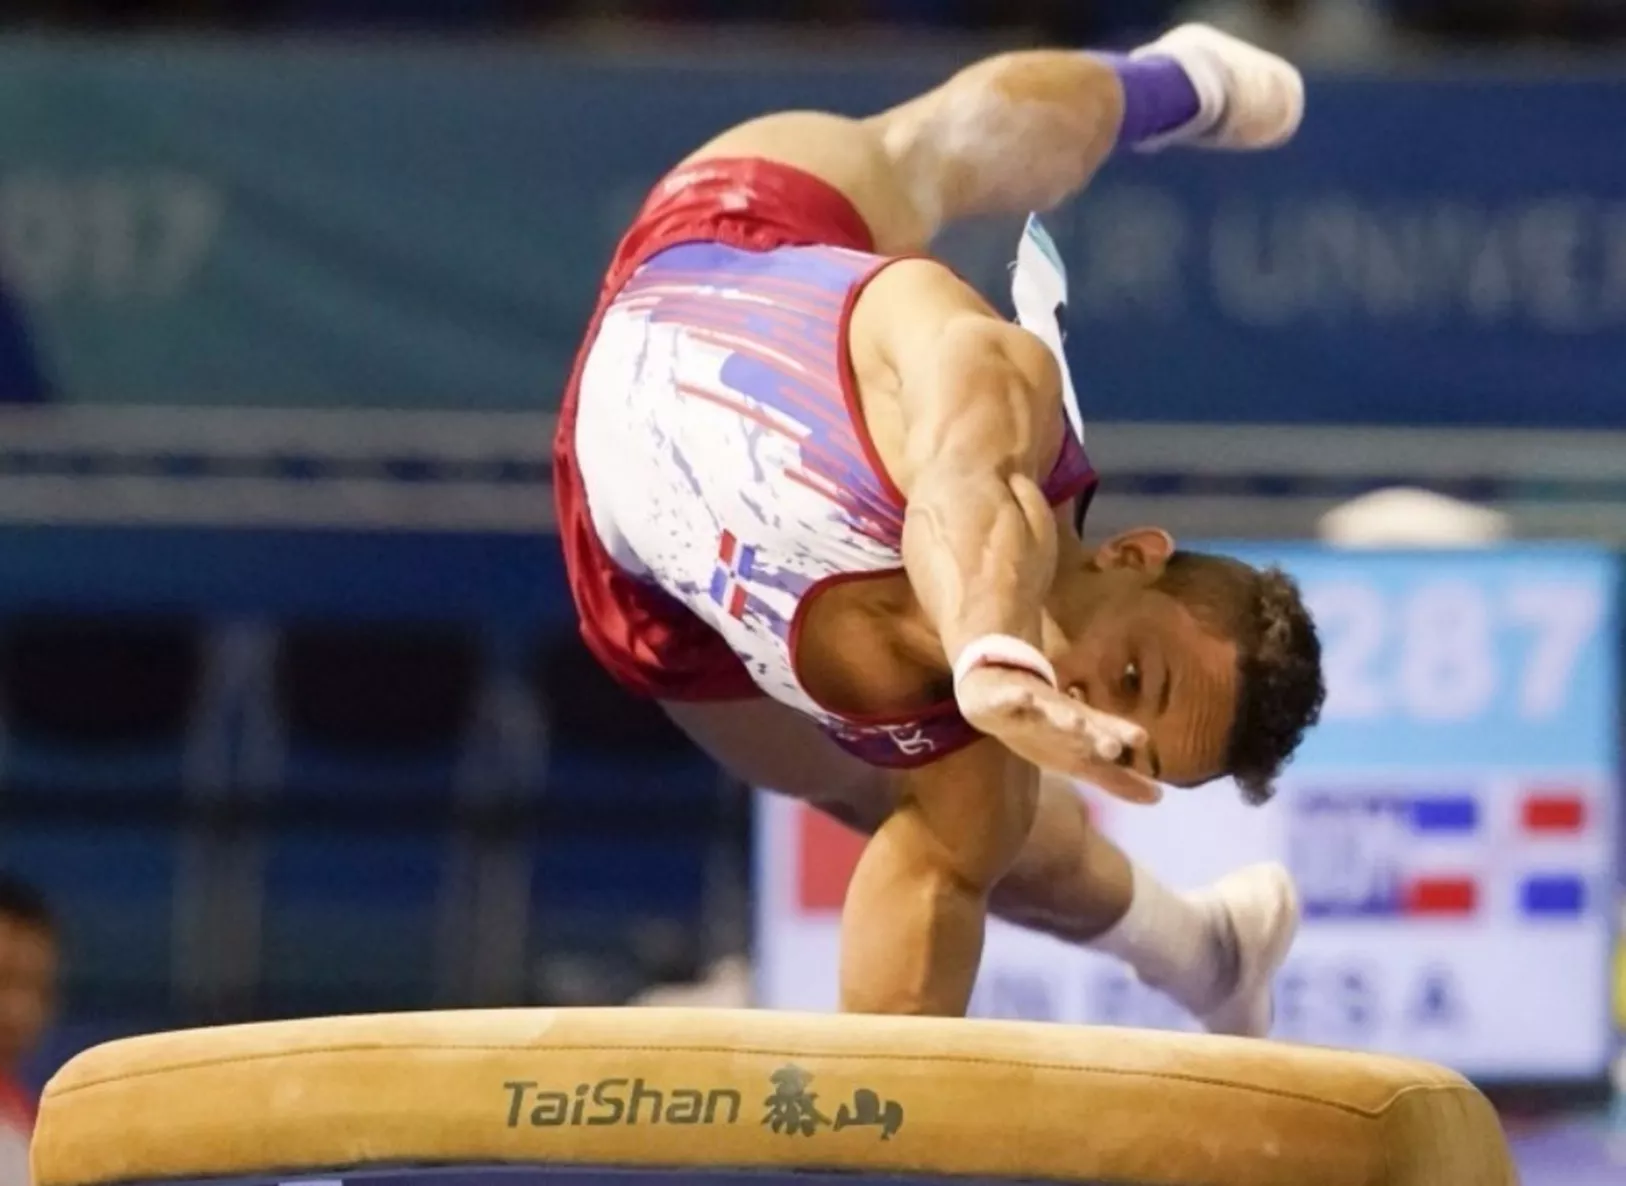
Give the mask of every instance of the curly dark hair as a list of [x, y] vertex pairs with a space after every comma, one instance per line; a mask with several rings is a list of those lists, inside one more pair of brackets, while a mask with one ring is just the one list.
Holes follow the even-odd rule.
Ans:
[[1227, 747], [1226, 769], [1251, 805], [1267, 803], [1275, 793], [1275, 781], [1298, 747], [1306, 731], [1318, 721], [1326, 695], [1318, 633], [1295, 580], [1276, 567], [1259, 570], [1233, 558], [1177, 550], [1170, 558], [1157, 586], [1181, 600], [1205, 628], [1236, 643], [1239, 657], [1239, 695]]

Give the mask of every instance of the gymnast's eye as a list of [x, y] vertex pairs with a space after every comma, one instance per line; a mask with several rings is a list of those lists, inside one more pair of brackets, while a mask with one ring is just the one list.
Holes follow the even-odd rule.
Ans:
[[1137, 663], [1132, 661], [1125, 666], [1121, 682], [1123, 690], [1127, 695], [1136, 696], [1141, 692], [1141, 673]]

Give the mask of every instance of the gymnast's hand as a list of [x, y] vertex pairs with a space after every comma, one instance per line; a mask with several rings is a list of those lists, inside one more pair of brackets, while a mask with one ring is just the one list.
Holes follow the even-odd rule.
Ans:
[[1037, 768], [1092, 783], [1122, 799], [1149, 805], [1163, 798], [1163, 788], [1129, 768], [1138, 747], [1146, 743], [1146, 732], [1138, 725], [1092, 707], [1062, 691], [1043, 672], [998, 661], [985, 662], [972, 655], [971, 664], [961, 664], [954, 685], [954, 698], [967, 722]]
[[[1006, 748], [1039, 769], [1089, 782], [1118, 797], [1138, 803], [1156, 803], [1163, 797], [1160, 786], [1129, 768], [1137, 748], [1146, 742], [1144, 730], [1130, 722], [1098, 710], [1059, 690], [1045, 672], [1000, 661], [1005, 655], [979, 656], [987, 647], [975, 647], [968, 662], [957, 664], [955, 691], [960, 712], [975, 729], [1000, 741]], [[1012, 653], [1007, 660], [1018, 660], [1021, 656]]]

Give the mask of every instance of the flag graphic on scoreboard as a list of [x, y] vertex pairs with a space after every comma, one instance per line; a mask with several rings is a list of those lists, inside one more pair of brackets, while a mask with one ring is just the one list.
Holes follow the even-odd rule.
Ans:
[[1587, 797], [1579, 790], [1527, 789], [1513, 796], [1478, 794], [1469, 789], [1389, 793], [1309, 792], [1297, 798], [1290, 826], [1290, 861], [1299, 884], [1307, 918], [1425, 918], [1466, 920], [1511, 912], [1527, 920], [1576, 918], [1588, 911], [1587, 875], [1594, 839]]
[[[1561, 845], [1566, 841], [1587, 839], [1591, 834], [1587, 799], [1573, 789], [1531, 789], [1521, 800], [1519, 828], [1524, 836], [1534, 842], [1550, 842]], [[1578, 917], [1587, 911], [1587, 883], [1584, 875], [1569, 869], [1547, 867], [1522, 877], [1519, 884], [1520, 913], [1534, 917]]]

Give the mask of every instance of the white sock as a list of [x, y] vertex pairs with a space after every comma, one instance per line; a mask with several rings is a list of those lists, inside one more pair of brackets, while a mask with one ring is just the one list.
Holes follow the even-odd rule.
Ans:
[[1169, 889], [1138, 865], [1132, 863], [1133, 887], [1129, 909], [1116, 925], [1089, 943], [1090, 947], [1119, 958], [1132, 967], [1141, 981], [1164, 992], [1193, 1013], [1202, 1013], [1217, 1003], [1233, 987], [1237, 972], [1236, 942], [1214, 911]]

